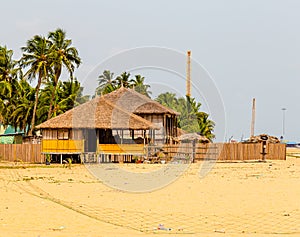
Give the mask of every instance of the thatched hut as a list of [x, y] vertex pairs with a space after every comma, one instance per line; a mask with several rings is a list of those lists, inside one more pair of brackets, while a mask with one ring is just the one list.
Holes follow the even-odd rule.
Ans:
[[164, 106], [157, 102], [131, 89], [122, 87], [117, 90], [103, 96], [107, 100], [115, 105], [124, 109], [129, 112], [139, 116], [149, 121], [159, 127], [159, 130], [157, 130], [153, 139], [155, 144], [161, 144], [172, 143], [174, 142], [174, 138], [178, 136], [177, 131], [177, 120], [180, 113], [173, 110]]
[[[148, 141], [146, 135], [147, 134], [155, 135], [155, 130], [158, 129], [155, 125], [148, 121], [113, 104], [102, 97], [98, 97], [86, 103], [72, 109], [63, 114], [53, 118], [36, 127], [41, 130], [43, 136], [42, 145], [42, 153], [56, 155], [69, 154], [98, 153], [117, 154], [129, 153], [136, 154], [142, 154], [144, 146]], [[142, 137], [137, 137], [135, 131], [139, 131]]]
[[42, 152], [45, 154], [59, 155], [66, 154], [75, 154], [79, 155], [87, 153], [99, 154], [116, 155], [145, 155], [145, 145], [150, 144], [164, 144], [173, 140], [177, 134], [177, 119], [178, 113], [161, 105], [158, 103], [130, 89], [121, 88], [113, 92], [104, 96], [98, 97], [86, 103], [72, 109], [63, 114], [49, 120], [36, 127], [41, 130], [43, 136], [42, 145]]

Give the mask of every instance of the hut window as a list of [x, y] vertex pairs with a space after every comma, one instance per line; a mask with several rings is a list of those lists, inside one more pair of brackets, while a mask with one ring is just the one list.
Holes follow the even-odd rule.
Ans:
[[58, 130], [58, 136], [57, 134], [58, 139], [62, 140], [66, 140], [69, 139], [69, 133], [67, 129], [60, 129], [62, 130]]

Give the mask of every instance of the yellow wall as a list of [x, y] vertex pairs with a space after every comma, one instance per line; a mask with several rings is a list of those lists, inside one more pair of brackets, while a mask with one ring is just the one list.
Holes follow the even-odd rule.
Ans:
[[142, 144], [99, 144], [98, 147], [98, 152], [100, 153], [119, 154], [145, 154], [144, 145]]
[[42, 142], [42, 152], [47, 153], [75, 153], [84, 152], [84, 140], [49, 140], [43, 139]]

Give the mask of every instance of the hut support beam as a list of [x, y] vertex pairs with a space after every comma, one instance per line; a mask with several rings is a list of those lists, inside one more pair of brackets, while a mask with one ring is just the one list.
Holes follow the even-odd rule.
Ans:
[[60, 154], [60, 164], [64, 163], [63, 162], [62, 158], [62, 154]]

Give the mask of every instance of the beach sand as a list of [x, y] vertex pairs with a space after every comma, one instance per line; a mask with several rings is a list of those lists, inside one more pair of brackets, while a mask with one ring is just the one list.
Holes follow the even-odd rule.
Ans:
[[[0, 236], [142, 236], [173, 235], [196, 236], [290, 236], [300, 236], [300, 159], [289, 157], [285, 161], [249, 162], [223, 163], [218, 161], [204, 177], [199, 177], [199, 170], [203, 169], [203, 163], [192, 164], [169, 185], [163, 186], [167, 175], [161, 175], [158, 171], [166, 168], [168, 164], [119, 164], [114, 167], [127, 171], [147, 174], [147, 178], [157, 182], [157, 190], [147, 192], [135, 193], [115, 189], [103, 184], [102, 180], [96, 179], [84, 165], [72, 165], [71, 169], [64, 168], [60, 165], [30, 165], [7, 163], [0, 163], [0, 178]], [[124, 189], [131, 181], [123, 177], [120, 181]], [[116, 175], [115, 170], [109, 167], [107, 177]]]

